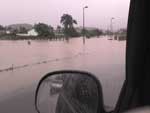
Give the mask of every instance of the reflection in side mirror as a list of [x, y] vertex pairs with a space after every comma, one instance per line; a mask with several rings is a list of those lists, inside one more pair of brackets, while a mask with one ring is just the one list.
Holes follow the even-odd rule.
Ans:
[[104, 113], [103, 107], [102, 92], [101, 86], [97, 79], [92, 75], [88, 73], [84, 72], [74, 71], [57, 71], [59, 72], [55, 72], [48, 74], [43, 78], [40, 81], [36, 91], [35, 102], [36, 109], [38, 112], [39, 113]]

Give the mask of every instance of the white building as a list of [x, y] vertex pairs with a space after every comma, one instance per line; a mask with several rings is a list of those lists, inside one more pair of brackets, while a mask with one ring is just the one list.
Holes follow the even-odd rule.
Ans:
[[28, 33], [28, 36], [38, 36], [38, 34], [35, 29], [30, 29], [32, 30], [28, 31], [27, 35]]
[[8, 30], [6, 30], [6, 34], [10, 34], [12, 33]]
[[15, 35], [19, 36], [38, 36], [38, 33], [34, 30], [36, 29], [32, 29], [30, 30], [25, 34], [19, 33]]

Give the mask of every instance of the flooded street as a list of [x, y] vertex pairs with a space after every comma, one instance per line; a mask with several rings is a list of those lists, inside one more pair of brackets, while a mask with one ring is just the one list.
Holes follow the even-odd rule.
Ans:
[[[81, 70], [90, 72], [94, 74], [100, 81], [102, 85], [103, 89], [104, 101], [105, 105], [114, 107], [117, 101], [125, 76], [125, 49], [126, 41], [108, 40], [108, 37], [104, 37], [100, 38], [95, 38], [87, 39], [84, 46], [81, 38], [75, 38], [68, 41], [63, 40], [59, 41], [44, 41], [32, 40], [30, 46], [27, 41], [0, 41], [0, 53], [1, 51], [0, 60], [0, 90], [1, 88], [0, 95], [0, 108], [3, 113], [36, 113], [34, 106], [34, 96], [36, 87], [41, 77], [50, 72], [57, 70]], [[12, 67], [14, 70], [2, 71]]]

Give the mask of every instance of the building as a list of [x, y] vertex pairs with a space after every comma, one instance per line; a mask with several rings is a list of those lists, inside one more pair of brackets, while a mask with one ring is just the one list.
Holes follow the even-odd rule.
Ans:
[[35, 29], [33, 29], [29, 30], [26, 34], [21, 33], [15, 34], [18, 36], [38, 36], [38, 34]]
[[29, 30], [27, 34], [29, 35], [27, 36], [38, 36], [38, 34], [35, 29], [30, 29], [32, 30]]
[[11, 34], [11, 31], [7, 30], [6, 29], [6, 34]]

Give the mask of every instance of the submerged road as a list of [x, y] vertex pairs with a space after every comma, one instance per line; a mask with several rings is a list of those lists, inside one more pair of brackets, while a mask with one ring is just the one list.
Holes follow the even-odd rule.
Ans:
[[[86, 46], [77, 45], [81, 41], [75, 41], [78, 39], [73, 39], [75, 40], [67, 45], [66, 43], [61, 45], [61, 47], [57, 47], [56, 55], [60, 58], [65, 58], [65, 59], [53, 61], [54, 62], [42, 62], [48, 59], [44, 60], [47, 52], [49, 55], [47, 58], [52, 55], [52, 50], [54, 49], [58, 42], [53, 45], [50, 43], [45, 42], [41, 45], [36, 43], [32, 48], [32, 44], [29, 48], [22, 46], [21, 42], [17, 42], [20, 44], [14, 48], [17, 50], [20, 47], [25, 49], [27, 52], [25, 55], [27, 55], [28, 51], [29, 49], [33, 51], [32, 55], [39, 56], [37, 55], [42, 55], [38, 61], [43, 63], [36, 65], [28, 66], [14, 70], [10, 71], [6, 71], [0, 72], [0, 112], [5, 113], [36, 113], [34, 105], [34, 98], [36, 87], [40, 79], [46, 74], [53, 71], [58, 70], [64, 70], [68, 69], [75, 70], [82, 70], [90, 72], [94, 74], [99, 79], [101, 83], [103, 88], [104, 100], [105, 105], [112, 106], [114, 107], [117, 101], [120, 91], [122, 85], [124, 80], [125, 74], [125, 42], [110, 41], [103, 39], [92, 39], [86, 42]], [[22, 61], [22, 60], [26, 58], [31, 58], [23, 55], [23, 59], [18, 59], [22, 57], [20, 53], [17, 58], [13, 56], [15, 58]], [[36, 44], [36, 50], [44, 50], [44, 53], [34, 53], [35, 49]], [[68, 59], [68, 57], [76, 55], [76, 54], [81, 53], [81, 54], [72, 58]], [[80, 50], [82, 46], [83, 51], [77, 51], [79, 48]], [[10, 52], [12, 47], [10, 44]], [[26, 60], [24, 64], [28, 63]], [[63, 54], [63, 57], [59, 56]], [[53, 58], [56, 59], [55, 55]], [[11, 60], [10, 57], [7, 59]], [[3, 57], [5, 56], [7, 55], [3, 55]], [[67, 57], [67, 55], [71, 55]], [[41, 59], [42, 56], [42, 61]]]

